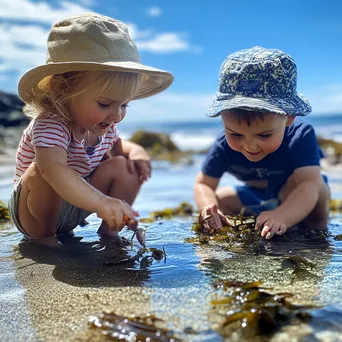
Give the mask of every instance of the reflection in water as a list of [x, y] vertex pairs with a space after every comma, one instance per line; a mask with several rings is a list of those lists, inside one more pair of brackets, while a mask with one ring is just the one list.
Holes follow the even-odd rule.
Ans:
[[285, 325], [290, 324], [298, 324], [307, 321], [311, 318], [310, 314], [306, 311], [309, 307], [294, 305], [287, 299], [293, 296], [287, 292], [279, 293], [272, 293], [272, 289], [263, 287], [261, 281], [244, 283], [237, 281], [231, 281], [217, 280], [214, 284], [217, 297], [211, 301], [213, 308], [211, 315], [218, 315], [222, 322], [217, 329], [225, 338], [229, 338], [233, 335], [242, 339], [248, 338], [253, 339], [258, 336], [267, 335], [271, 335]]
[[128, 317], [121, 316], [111, 313], [105, 313], [100, 316], [91, 317], [89, 321], [89, 326], [99, 332], [102, 336], [106, 336], [106, 339], [114, 341], [122, 341], [133, 342], [137, 341], [142, 342], [181, 342], [181, 340], [177, 339], [171, 331], [158, 327], [163, 321], [154, 315], [138, 316], [133, 315]]
[[218, 335], [211, 331], [206, 320], [206, 301], [207, 279], [197, 268], [198, 260], [191, 245], [184, 243], [184, 238], [190, 234], [190, 222], [180, 223], [173, 221], [164, 222], [156, 222], [149, 226], [146, 241], [149, 251], [142, 254], [136, 246], [123, 248], [103, 240], [98, 240], [96, 235], [86, 228], [77, 229], [75, 237], [69, 236], [64, 237], [61, 248], [56, 250], [28, 242], [20, 243], [18, 249], [15, 253], [16, 277], [19, 282], [26, 290], [25, 298], [32, 323], [38, 337], [45, 339], [51, 331], [55, 331], [57, 336], [70, 337], [75, 338], [75, 330], [80, 340], [91, 340], [92, 331], [87, 328], [87, 323], [90, 316], [98, 315], [102, 312], [112, 312], [121, 316], [154, 314], [164, 322], [166, 328], [173, 330], [178, 335], [185, 335], [194, 338], [214, 335], [217, 342]]
[[[144, 289], [143, 284], [150, 278], [150, 270], [146, 267], [141, 268], [138, 255], [145, 255], [135, 246], [123, 247], [109, 239], [98, 239], [97, 235], [92, 232], [90, 236], [83, 227], [81, 230], [86, 238], [82, 236], [64, 236], [58, 237], [61, 243], [59, 248], [52, 248], [40, 244], [24, 241], [19, 244], [14, 256], [16, 267], [16, 280], [26, 289], [25, 298], [26, 306], [30, 316], [30, 320], [38, 340], [57, 340], [56, 336], [63, 337], [63, 340], [71, 340], [78, 336], [82, 339], [92, 340], [91, 333], [87, 327], [88, 317], [110, 310], [122, 315], [129, 315], [133, 313], [142, 314], [151, 310], [150, 303], [150, 293]], [[51, 336], [52, 331], [55, 336]]]
[[[19, 244], [19, 252], [25, 259], [31, 259], [39, 264], [46, 264], [55, 265], [52, 274], [56, 280], [75, 286], [99, 287], [138, 286], [149, 278], [149, 270], [145, 267], [139, 267], [139, 262], [142, 257], [144, 252], [142, 251], [120, 246], [115, 242], [107, 238], [102, 238], [97, 241], [87, 242], [82, 241], [82, 237], [69, 235], [58, 237], [61, 244], [59, 248], [52, 248], [29, 241], [24, 241]], [[20, 267], [30, 266], [29, 264]]]
[[[270, 288], [272, 293], [286, 292], [292, 294], [291, 303], [306, 305], [312, 305], [313, 309], [309, 310], [311, 318], [309, 324], [301, 325], [301, 329], [293, 330], [293, 321], [286, 321], [292, 325], [282, 327], [280, 332], [289, 338], [309, 338], [316, 339], [319, 334], [326, 333], [330, 336], [342, 332], [342, 327], [334, 323], [342, 320], [341, 316], [336, 321], [336, 314], [341, 313], [340, 309], [330, 311], [334, 313], [326, 320], [331, 321], [331, 325], [321, 325], [321, 330], [317, 329], [316, 320], [325, 309], [326, 299], [321, 297], [321, 285], [325, 277], [325, 273], [335, 255], [341, 251], [336, 250], [335, 234], [312, 231], [303, 231], [299, 229], [292, 229], [284, 235], [271, 240], [259, 239], [257, 245], [255, 240], [244, 243], [243, 241], [220, 243], [211, 239], [204, 244], [198, 243], [197, 254], [202, 258], [200, 267], [214, 282], [221, 278], [235, 282], [261, 281], [265, 286]], [[243, 338], [247, 338], [243, 333], [243, 327], [247, 327], [246, 321], [259, 322], [254, 318], [259, 316], [249, 311], [248, 315], [234, 312], [234, 306], [231, 302], [225, 309], [226, 315], [217, 315], [218, 309], [215, 305], [208, 313], [208, 318], [214, 326], [224, 328], [219, 331], [225, 336], [234, 341], [239, 341]], [[227, 328], [227, 319], [229, 311], [239, 323], [233, 331]], [[251, 341], [264, 340], [261, 336], [256, 337], [252, 333]], [[281, 340], [281, 333], [273, 336], [272, 341]], [[257, 325], [251, 329], [249, 325], [248, 332], [258, 332]], [[213, 293], [208, 297], [214, 300], [217, 294]], [[248, 310], [252, 310], [252, 306], [247, 303]], [[334, 303], [334, 298], [329, 298], [330, 303]], [[265, 335], [267, 341], [271, 335]], [[341, 301], [341, 291], [339, 295]], [[341, 276], [339, 280], [341, 285]]]

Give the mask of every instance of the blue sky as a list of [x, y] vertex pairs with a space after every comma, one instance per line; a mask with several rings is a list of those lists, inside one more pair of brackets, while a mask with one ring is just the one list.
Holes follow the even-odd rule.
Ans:
[[180, 119], [191, 120], [202, 119], [207, 108], [216, 93], [218, 71], [222, 62], [227, 55], [237, 50], [258, 45], [269, 48], [279, 48], [291, 55], [297, 63], [298, 71], [298, 90], [308, 97], [313, 107], [313, 115], [342, 113], [342, 1], [335, 0], [315, 1], [300, 0], [274, 1], [241, 0], [237, 1], [225, 0], [198, 1], [188, 0], [157, 1], [143, 0], [80, 0], [66, 1], [0, 0], [0, 90], [16, 94], [18, 78], [28, 69], [45, 62], [46, 37], [51, 24], [66, 16], [89, 11], [93, 11], [119, 19], [128, 24], [131, 33], [140, 51], [142, 62], [172, 72], [175, 77], [174, 83], [166, 92], [144, 100], [137, 101], [131, 105], [128, 120], [176, 120]]

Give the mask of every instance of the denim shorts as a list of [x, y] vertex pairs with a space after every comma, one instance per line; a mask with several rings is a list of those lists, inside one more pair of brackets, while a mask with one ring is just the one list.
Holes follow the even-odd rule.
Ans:
[[[262, 211], [273, 210], [277, 208], [280, 204], [280, 200], [277, 195], [272, 195], [265, 189], [259, 189], [246, 186], [237, 186], [235, 189], [243, 205], [246, 209], [248, 214], [259, 215]], [[323, 174], [322, 177], [325, 183], [328, 184], [328, 180], [327, 176]]]
[[280, 205], [280, 201], [278, 197], [274, 196], [270, 196], [268, 192], [264, 189], [259, 189], [246, 186], [237, 186], [236, 191], [243, 205], [246, 209], [247, 214], [255, 215], [259, 215], [262, 211], [273, 210]]
[[[65, 201], [63, 201], [57, 220], [56, 227], [56, 234], [62, 234], [71, 231], [79, 225], [84, 223], [86, 218], [92, 213], [79, 208], [78, 208]], [[20, 225], [18, 218], [18, 205], [22, 179], [20, 179], [13, 186], [8, 204], [9, 213], [12, 221], [15, 225], [19, 231], [27, 237], [30, 237]], [[90, 181], [90, 176], [84, 179], [88, 182]]]

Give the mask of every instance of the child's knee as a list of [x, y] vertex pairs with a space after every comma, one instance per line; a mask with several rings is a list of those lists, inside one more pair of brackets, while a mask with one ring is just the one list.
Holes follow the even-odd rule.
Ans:
[[328, 185], [324, 182], [322, 182], [322, 185], [319, 193], [319, 197], [317, 203], [317, 204], [314, 210], [318, 211], [319, 213], [323, 213], [319, 216], [323, 217], [323, 219], [327, 217], [329, 213], [330, 209], [330, 198], [331, 194], [330, 193], [330, 189]]
[[[115, 156], [117, 157], [113, 157], [108, 160], [110, 164], [109, 167], [115, 180], [129, 181], [133, 181], [138, 180], [138, 173], [132, 162], [127, 159], [123, 156]], [[129, 163], [132, 163], [133, 166], [133, 170], [130, 170], [130, 167]]]
[[322, 185], [319, 192], [319, 197], [316, 204], [314, 208], [308, 216], [308, 220], [311, 221], [323, 222], [323, 226], [326, 223], [327, 225], [330, 208], [330, 190], [328, 185], [324, 182], [322, 182]]
[[218, 189], [216, 192], [217, 199], [219, 204], [219, 208], [223, 211], [224, 214], [228, 215], [232, 215], [236, 214], [240, 212], [242, 207], [243, 206], [239, 197], [239, 196], [234, 188], [230, 186], [229, 186]]
[[42, 175], [38, 166], [34, 161], [25, 172], [23, 176], [22, 177], [23, 184], [24, 186], [28, 186], [30, 188], [35, 188], [37, 184], [43, 184], [45, 181]]
[[54, 235], [54, 226], [62, 200], [58, 194], [53, 189], [44, 179], [36, 163], [32, 163], [28, 169], [25, 172], [20, 181], [20, 188], [16, 201], [13, 205], [13, 214], [16, 218], [17, 224], [26, 235], [35, 238], [41, 238]]

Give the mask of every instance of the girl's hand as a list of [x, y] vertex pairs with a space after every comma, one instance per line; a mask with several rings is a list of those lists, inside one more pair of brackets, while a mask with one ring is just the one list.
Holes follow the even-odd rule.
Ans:
[[260, 230], [262, 228], [261, 232], [261, 236], [266, 238], [267, 239], [271, 239], [275, 233], [277, 235], [282, 235], [287, 231], [288, 227], [284, 219], [274, 210], [270, 211], [266, 211], [262, 212], [261, 213], [257, 218], [255, 228], [256, 230]]
[[146, 151], [143, 147], [139, 146], [132, 149], [129, 154], [128, 159], [128, 168], [129, 172], [134, 173], [136, 169], [139, 174], [139, 179], [141, 183], [148, 180], [151, 176], [151, 163], [150, 158]]
[[212, 205], [205, 206], [200, 212], [200, 223], [202, 223], [202, 228], [206, 231], [215, 230], [219, 229], [223, 227], [223, 225], [229, 225], [229, 223], [227, 219], [223, 213], [218, 209], [216, 204], [212, 204]]
[[112, 231], [119, 231], [123, 228], [125, 224], [124, 220], [124, 216], [130, 219], [132, 219], [139, 214], [134, 211], [128, 203], [122, 200], [117, 199], [107, 196], [106, 195], [104, 201], [101, 201], [100, 205], [100, 209], [96, 212], [98, 217], [102, 218], [107, 224], [111, 232]]

